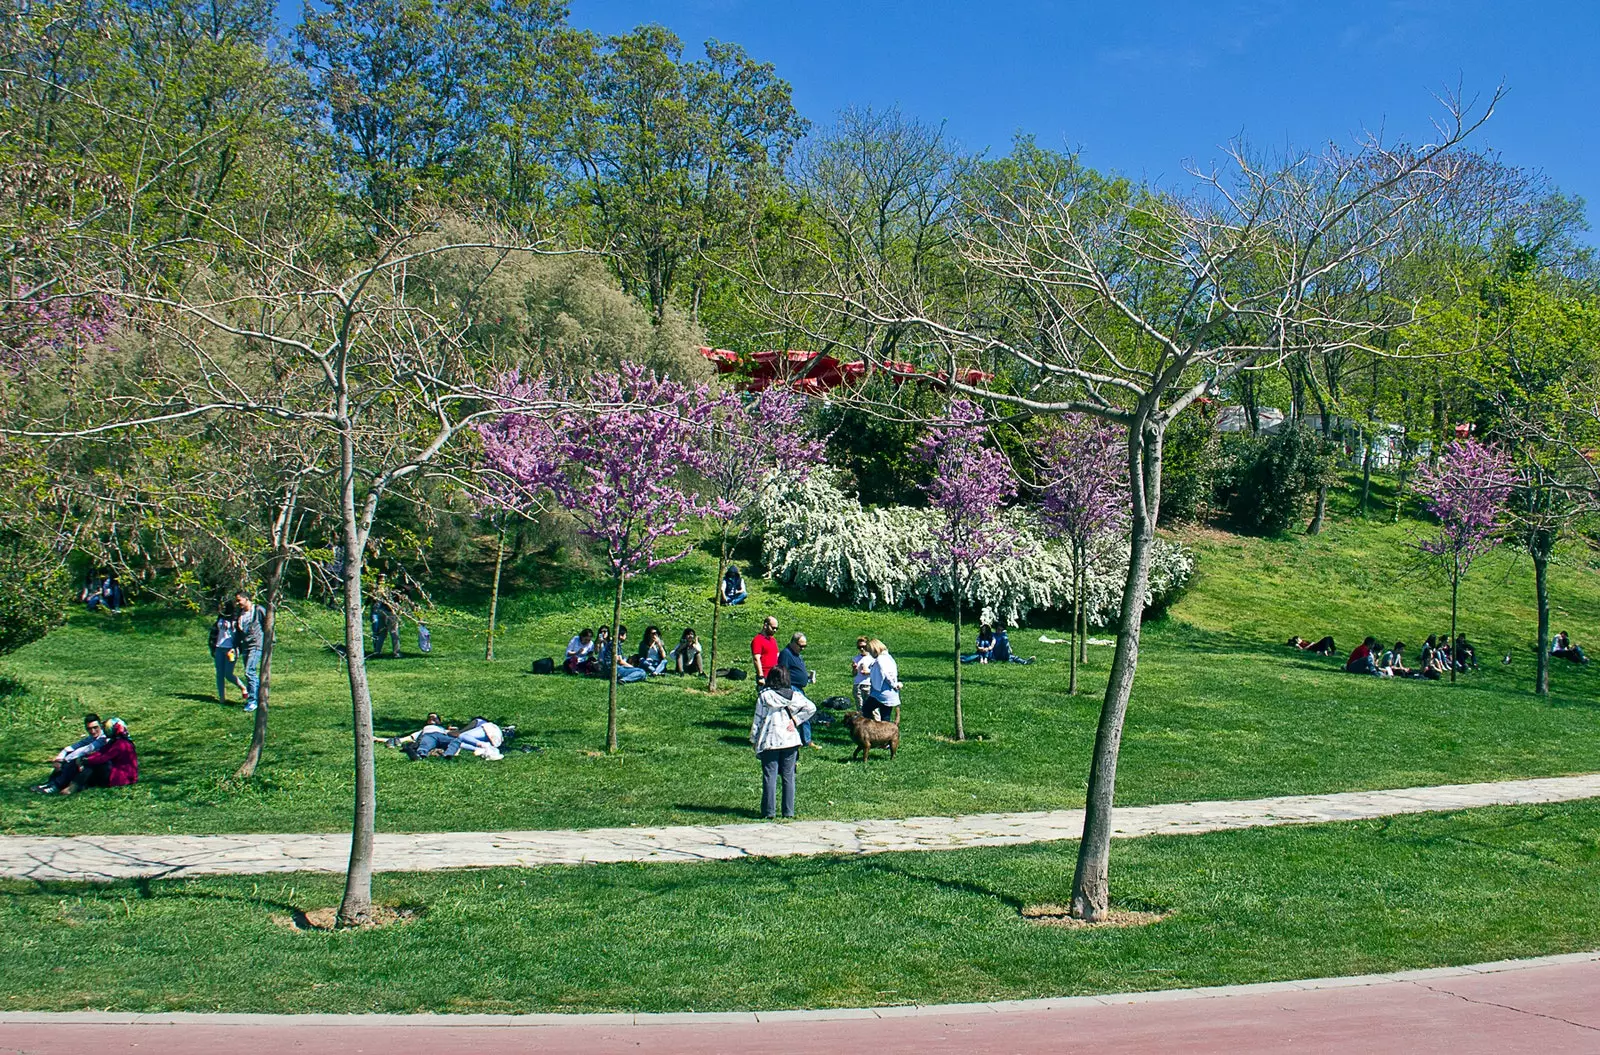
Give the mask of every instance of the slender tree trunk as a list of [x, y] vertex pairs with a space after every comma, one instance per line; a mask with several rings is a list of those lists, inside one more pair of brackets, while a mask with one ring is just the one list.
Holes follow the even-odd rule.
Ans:
[[497, 535], [497, 557], [494, 572], [491, 596], [491, 605], [489, 615], [485, 658], [486, 662], [494, 662], [494, 645], [496, 630], [497, 612], [503, 564], [505, 555], [505, 529], [502, 523]]
[[610, 635], [610, 655], [608, 677], [607, 753], [616, 753], [618, 749], [617, 710], [617, 674], [621, 648], [620, 643], [617, 639], [620, 625], [620, 611], [624, 593], [624, 580], [621, 574], [616, 574], [615, 579], [614, 607]]
[[1137, 666], [1142, 613], [1158, 513], [1164, 424], [1152, 424], [1148, 418], [1153, 407], [1142, 407], [1128, 431], [1131, 520], [1129, 567], [1122, 598], [1117, 641], [1096, 735], [1086, 797], [1083, 835], [1080, 841], [1072, 889], [1071, 915], [1090, 922], [1103, 921], [1109, 909], [1109, 856], [1116, 771], [1125, 716]]
[[1080, 570], [1078, 589], [1078, 595], [1075, 601], [1075, 611], [1074, 620], [1078, 630], [1077, 637], [1077, 657], [1080, 666], [1087, 663], [1087, 635], [1088, 625], [1086, 605], [1087, 599], [1087, 585], [1089, 548], [1087, 543], [1082, 546], [1078, 561]]
[[1547, 532], [1536, 532], [1531, 540], [1530, 553], [1534, 567], [1537, 610], [1537, 654], [1535, 678], [1535, 691], [1537, 695], [1549, 695], [1550, 665], [1549, 639], [1550, 635], [1550, 610], [1548, 588], [1548, 564], [1552, 547]]
[[371, 892], [375, 835], [375, 805], [376, 797], [372, 727], [372, 704], [365, 666], [364, 629], [362, 611], [362, 575], [365, 545], [356, 511], [354, 432], [347, 415], [347, 397], [340, 392], [341, 497], [342, 530], [346, 552], [344, 584], [345, 659], [352, 704], [355, 771], [354, 812], [350, 855], [344, 895], [336, 917], [342, 926], [357, 925], [370, 917], [372, 906]]
[[263, 607], [263, 649], [258, 674], [257, 708], [255, 712], [251, 741], [244, 761], [235, 774], [235, 778], [248, 779], [253, 776], [263, 753], [267, 730], [270, 698], [271, 662], [273, 656], [276, 612], [281, 602], [283, 578], [288, 559], [287, 549], [280, 547], [268, 569]]
[[710, 643], [708, 678], [708, 691], [713, 692], [717, 690], [717, 670], [721, 613], [723, 606], [722, 600], [723, 580], [728, 564], [728, 535], [726, 525], [721, 532], [717, 577], [712, 596], [712, 619]]
[[952, 574], [952, 580], [955, 586], [954, 649], [954, 739], [962, 742], [965, 738], [961, 693], [961, 657], [962, 603], [960, 578], [958, 574]]
[[1457, 654], [1456, 648], [1457, 632], [1457, 608], [1460, 572], [1458, 567], [1452, 575], [1451, 624], [1449, 648], [1452, 658], [1450, 666], [1450, 680], [1452, 684], [1456, 682], [1457, 669], [1460, 658]]
[[1368, 514], [1370, 498], [1374, 439], [1369, 430], [1363, 441], [1364, 445], [1362, 485], [1360, 501], [1360, 513], [1363, 518]]
[[1069, 637], [1070, 654], [1069, 659], [1069, 678], [1068, 695], [1076, 695], [1078, 691], [1079, 638], [1078, 631], [1081, 613], [1081, 561], [1076, 543], [1074, 545], [1074, 564], [1072, 582], [1072, 625]]

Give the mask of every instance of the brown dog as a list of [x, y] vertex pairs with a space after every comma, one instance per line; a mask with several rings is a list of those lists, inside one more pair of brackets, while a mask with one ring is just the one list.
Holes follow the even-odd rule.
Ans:
[[859, 713], [852, 713], [842, 720], [857, 747], [851, 758], [862, 755], [864, 760], [870, 760], [870, 747], [875, 746], [887, 746], [892, 760], [895, 756], [900, 738], [899, 724], [870, 719]]

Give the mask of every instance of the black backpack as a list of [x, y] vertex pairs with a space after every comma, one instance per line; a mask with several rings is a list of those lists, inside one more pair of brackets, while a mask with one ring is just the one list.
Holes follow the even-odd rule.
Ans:
[[719, 676], [732, 681], [740, 681], [747, 679], [747, 672], [741, 668], [733, 667], [719, 672]]
[[553, 674], [555, 667], [555, 661], [551, 658], [536, 659], [532, 663], [531, 672], [534, 674]]

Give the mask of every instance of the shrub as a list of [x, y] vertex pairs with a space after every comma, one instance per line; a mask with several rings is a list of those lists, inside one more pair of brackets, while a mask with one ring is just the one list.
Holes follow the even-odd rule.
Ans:
[[1200, 406], [1179, 415], [1168, 428], [1163, 446], [1162, 491], [1159, 519], [1162, 524], [1203, 521], [1210, 515], [1220, 458], [1220, 443], [1214, 415], [1209, 406]]
[[1283, 533], [1306, 514], [1310, 499], [1333, 472], [1333, 459], [1322, 439], [1302, 423], [1295, 423], [1268, 437], [1230, 436], [1223, 446], [1223, 464], [1218, 476], [1219, 502], [1227, 511], [1230, 520], [1242, 530], [1271, 535]]
[[50, 555], [41, 553], [25, 544], [0, 547], [0, 655], [5, 655], [43, 636], [62, 621], [65, 601], [65, 580], [59, 564]]
[[[763, 498], [758, 511], [763, 531], [763, 559], [772, 578], [797, 586], [818, 589], [851, 605], [928, 606], [948, 601], [951, 589], [948, 577], [929, 571], [911, 556], [933, 545], [934, 513], [906, 507], [863, 508], [858, 500], [842, 492], [829, 474], [815, 474], [808, 481]], [[1018, 557], [982, 568], [964, 591], [964, 600], [985, 622], [1016, 624], [1034, 610], [1064, 609], [1070, 606], [1071, 563], [1065, 546], [1047, 543], [1026, 511], [1008, 511], [1020, 534]], [[1084, 604], [1090, 624], [1106, 625], [1116, 620], [1127, 570], [1127, 544], [1120, 542], [1107, 546], [1090, 564]], [[1164, 609], [1181, 592], [1193, 571], [1193, 556], [1179, 544], [1158, 538], [1153, 549], [1146, 611]]]

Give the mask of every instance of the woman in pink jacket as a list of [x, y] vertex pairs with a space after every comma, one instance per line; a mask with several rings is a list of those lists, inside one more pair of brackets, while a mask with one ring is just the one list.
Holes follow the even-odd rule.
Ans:
[[100, 750], [63, 765], [46, 786], [43, 793], [73, 794], [87, 787], [120, 787], [136, 783], [138, 778], [138, 763], [136, 751], [123, 721], [114, 717], [104, 724], [109, 740]]

